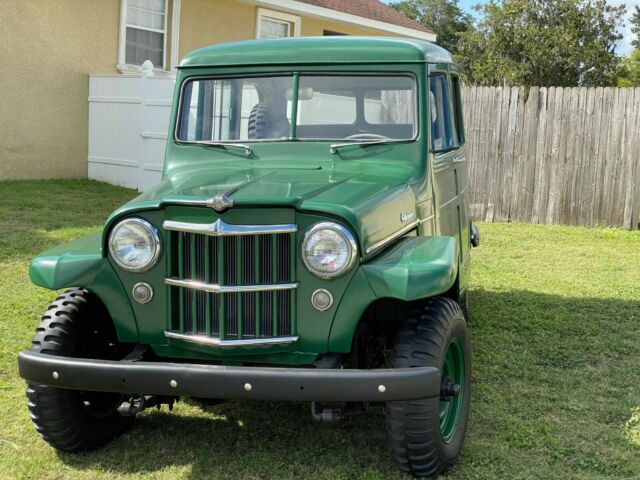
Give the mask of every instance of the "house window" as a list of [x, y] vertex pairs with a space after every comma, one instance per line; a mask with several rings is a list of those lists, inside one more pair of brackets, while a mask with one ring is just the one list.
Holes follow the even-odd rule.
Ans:
[[259, 8], [256, 23], [256, 38], [261, 39], [270, 39], [296, 36], [300, 36], [300, 25], [301, 21], [300, 17], [279, 12]]
[[119, 67], [126, 68], [132, 66], [140, 66], [147, 60], [151, 61], [156, 68], [165, 69], [166, 34], [167, 0], [121, 0], [121, 21], [119, 62]]

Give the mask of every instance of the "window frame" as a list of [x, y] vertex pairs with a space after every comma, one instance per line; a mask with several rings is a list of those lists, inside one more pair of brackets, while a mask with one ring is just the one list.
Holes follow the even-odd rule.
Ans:
[[118, 56], [117, 69], [122, 73], [141, 73], [143, 70], [141, 65], [131, 64], [126, 62], [126, 33], [127, 27], [163, 34], [163, 43], [162, 66], [154, 65], [154, 72], [168, 73], [167, 68], [167, 47], [168, 25], [168, 9], [170, 0], [165, 0], [164, 11], [164, 30], [155, 29], [136, 25], [131, 25], [127, 23], [127, 13], [129, 0], [121, 0], [120, 5], [120, 16], [119, 35]]
[[450, 130], [452, 139], [454, 140], [455, 144], [439, 149], [435, 149], [432, 128], [431, 108], [430, 99], [430, 95], [429, 93], [428, 110], [429, 126], [429, 148], [433, 154], [444, 154], [461, 148], [463, 144], [460, 140], [456, 125], [456, 115], [455, 106], [453, 101], [451, 76], [450, 72], [443, 70], [434, 70], [429, 72], [427, 77], [428, 83], [427, 88], [428, 92], [431, 92], [431, 79], [434, 77], [440, 76], [444, 77], [444, 84], [447, 91], [447, 100], [450, 116], [449, 114], [448, 129]]
[[261, 39], [261, 22], [263, 18], [274, 20], [280, 23], [286, 23], [293, 27], [290, 31], [290, 35], [284, 38], [293, 37], [297, 37], [301, 36], [301, 17], [277, 11], [261, 8], [257, 8], [256, 18], [255, 39]]
[[[193, 81], [242, 78], [255, 78], [281, 76], [292, 77], [293, 86], [293, 77], [305, 75], [314, 76], [325, 76], [329, 75], [342, 76], [406, 76], [413, 80], [413, 90], [415, 98], [413, 103], [414, 115], [414, 122], [413, 137], [405, 139], [393, 140], [393, 143], [403, 144], [416, 142], [421, 135], [422, 124], [420, 114], [421, 109], [420, 88], [417, 74], [410, 72], [349, 71], [277, 71], [252, 74], [246, 74], [234, 73], [214, 75], [197, 75], [185, 77], [180, 86], [180, 91], [175, 113], [175, 124], [173, 130], [173, 142], [177, 145], [198, 145], [204, 142], [184, 140], [179, 138], [184, 106], [183, 105], [186, 86]], [[333, 142], [339, 139], [329, 138], [299, 138], [280, 139], [254, 139], [242, 140], [242, 143], [249, 143], [300, 142]], [[219, 141], [219, 143], [236, 143], [240, 140]], [[297, 128], [297, 107], [296, 110], [296, 130]]]
[[[457, 137], [458, 149], [466, 144], [466, 135], [464, 121], [463, 110], [462, 89], [460, 75], [456, 73], [450, 73], [451, 89], [451, 101], [453, 106], [454, 116], [454, 126]], [[457, 80], [454, 82], [454, 78]]]

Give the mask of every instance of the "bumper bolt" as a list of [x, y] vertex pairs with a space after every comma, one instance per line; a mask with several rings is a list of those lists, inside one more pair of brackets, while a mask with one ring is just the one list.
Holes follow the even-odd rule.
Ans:
[[249, 383], [245, 383], [244, 386], [244, 390], [248, 392], [252, 390], [252, 385]]
[[53, 371], [52, 376], [52, 377], [54, 380], [58, 380], [59, 378], [59, 373], [57, 371]]
[[177, 385], [177, 381], [173, 380], [172, 379], [169, 383], [172, 388], [176, 388], [178, 384]]
[[384, 385], [380, 385], [378, 386], [378, 390], [380, 393], [384, 393], [386, 390], [386, 386]]

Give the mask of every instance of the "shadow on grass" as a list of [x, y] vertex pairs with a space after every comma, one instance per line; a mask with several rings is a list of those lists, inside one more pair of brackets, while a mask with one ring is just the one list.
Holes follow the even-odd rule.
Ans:
[[387, 450], [382, 407], [371, 407], [367, 416], [333, 425], [323, 425], [312, 421], [308, 403], [266, 402], [229, 402], [203, 411], [189, 409], [189, 416], [184, 416], [184, 410], [171, 414], [165, 411], [150, 413], [139, 418], [134, 429], [101, 451], [79, 455], [60, 454], [61, 460], [73, 468], [111, 471], [120, 474], [140, 474], [156, 472], [175, 467], [188, 466], [190, 478], [354, 478], [353, 472], [369, 472], [384, 473], [386, 478], [395, 474]]

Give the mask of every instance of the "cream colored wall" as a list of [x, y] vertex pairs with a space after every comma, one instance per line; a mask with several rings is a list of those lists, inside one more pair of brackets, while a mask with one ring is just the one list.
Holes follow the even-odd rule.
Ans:
[[3, 0], [0, 9], [0, 139], [0, 179], [55, 178], [87, 178], [87, 165], [88, 73], [114, 73], [117, 59], [120, 0]]
[[181, 5], [180, 31], [179, 48], [181, 58], [190, 51], [213, 44], [250, 39], [255, 38], [255, 31], [256, 7], [236, 0], [182, 0]]

